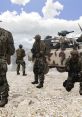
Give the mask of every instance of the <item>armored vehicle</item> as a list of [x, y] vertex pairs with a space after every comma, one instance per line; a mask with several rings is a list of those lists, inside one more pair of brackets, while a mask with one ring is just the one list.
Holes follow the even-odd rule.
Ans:
[[[52, 36], [46, 36], [44, 40], [41, 40], [45, 42], [46, 46], [49, 51], [47, 52], [49, 52], [47, 56], [46, 55], [46, 60], [48, 64], [49, 67], [52, 68], [58, 68], [56, 69], [60, 72], [65, 72], [65, 63], [67, 58], [70, 57], [70, 52], [74, 49], [78, 49], [79, 53], [82, 52], [82, 44], [79, 44], [75, 39], [71, 38], [67, 38], [66, 35], [75, 31], [69, 31], [71, 32], [65, 31], [60, 31], [62, 32], [58, 32], [58, 35], [60, 36], [52, 38]], [[28, 60], [30, 60], [31, 62], [32, 58], [32, 53], [30, 52], [28, 56]], [[60, 41], [62, 37], [64, 40], [65, 41], [61, 43]]]

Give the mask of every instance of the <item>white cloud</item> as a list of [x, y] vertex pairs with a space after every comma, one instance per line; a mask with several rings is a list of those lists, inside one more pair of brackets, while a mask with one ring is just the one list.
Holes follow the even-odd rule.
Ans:
[[31, 46], [34, 40], [33, 41], [33, 37], [37, 34], [40, 34], [42, 37], [43, 39], [46, 35], [50, 35], [54, 36], [57, 35], [57, 32], [62, 30], [66, 30], [70, 31], [72, 30], [76, 31], [71, 35], [76, 35], [81, 33], [81, 32], [78, 26], [78, 21], [82, 27], [82, 17], [81, 17], [77, 20], [71, 21], [73, 20], [69, 21], [61, 19], [54, 18], [45, 19], [39, 15], [39, 14], [35, 12], [27, 13], [24, 11], [23, 11], [19, 14], [18, 15], [16, 11], [10, 12], [11, 11], [7, 11], [3, 13], [0, 16], [0, 20], [4, 21], [2, 22], [0, 22], [0, 26], [12, 32], [14, 38], [15, 44], [17, 47], [21, 42], [25, 47], [26, 48], [31, 48]]
[[30, 2], [30, 0], [11, 0], [12, 3], [25, 6], [26, 4]]
[[[23, 44], [23, 45], [26, 50], [31, 49], [34, 39], [33, 38], [36, 34], [40, 34], [42, 37], [43, 40], [46, 35], [50, 35], [53, 36], [53, 37], [57, 35], [58, 31], [64, 30], [68, 30], [69, 31], [74, 30], [75, 32], [71, 35], [73, 36], [77, 36], [75, 35], [81, 34], [81, 32], [79, 28], [78, 23], [78, 21], [81, 26], [82, 26], [82, 16], [77, 20], [71, 21], [73, 20], [69, 21], [61, 19], [53, 18], [45, 19], [39, 15], [39, 14], [35, 12], [27, 13], [24, 11], [23, 11], [19, 14], [18, 15], [16, 11], [10, 12], [11, 11], [7, 11], [1, 14], [0, 15], [0, 20], [1, 20], [4, 22], [0, 22], [0, 27], [1, 27], [10, 31], [11, 32], [12, 32], [15, 44], [16, 49], [17, 48], [19, 44]], [[15, 60], [14, 61], [15, 63]]]
[[54, 2], [53, 0], [47, 0], [45, 4], [45, 5], [42, 10], [44, 17], [46, 17], [51, 18], [52, 16], [52, 18], [56, 16], [59, 16], [60, 13], [63, 9], [63, 5], [59, 2], [58, 1]]

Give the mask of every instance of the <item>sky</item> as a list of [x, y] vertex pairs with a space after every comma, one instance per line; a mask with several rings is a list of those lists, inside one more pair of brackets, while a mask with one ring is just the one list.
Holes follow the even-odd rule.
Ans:
[[34, 40], [33, 39], [34, 35], [39, 34], [44, 38], [46, 35], [50, 35], [54, 36], [57, 35], [57, 32], [63, 30], [68, 30], [68, 31], [72, 30], [76, 31], [70, 36], [75, 36], [81, 34], [81, 32], [78, 26], [78, 22], [82, 27], [82, 14], [81, 10], [82, 4], [82, 0], [0, 0], [0, 20], [4, 21], [0, 23], [0, 25], [1, 27], [6, 29], [12, 32], [16, 48], [21, 42], [25, 47], [30, 48]]
[[[11, 11], [15, 10], [19, 13], [20, 13], [22, 8], [27, 12], [33, 12], [34, 11], [40, 13], [40, 15], [43, 15], [41, 9], [42, 11], [42, 7], [45, 5], [45, 1], [47, 0], [26, 0], [27, 2], [24, 6], [24, 3], [19, 1], [26, 1], [24, 0], [1, 0], [0, 8], [0, 12], [3, 12], [7, 10]], [[63, 10], [60, 15], [59, 18], [67, 19], [68, 20], [72, 20], [73, 19], [74, 20], [79, 18], [82, 14], [82, 0], [58, 0], [64, 7]], [[56, 0], [52, 0], [55, 1], [56, 1]], [[16, 2], [17, 1], [19, 2]]]

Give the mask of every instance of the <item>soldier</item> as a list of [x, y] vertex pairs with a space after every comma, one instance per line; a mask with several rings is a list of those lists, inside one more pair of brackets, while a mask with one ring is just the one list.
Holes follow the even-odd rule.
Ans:
[[17, 70], [17, 75], [20, 75], [19, 70], [20, 72], [20, 65], [22, 65], [23, 76], [26, 76], [25, 71], [25, 64], [24, 57], [26, 56], [25, 51], [22, 47], [24, 47], [20, 44], [18, 49], [16, 51], [16, 55], [17, 59], [16, 57]]
[[8, 100], [8, 95], [9, 87], [6, 76], [7, 68], [7, 63], [10, 64], [10, 59], [11, 55], [13, 55], [15, 51], [13, 39], [12, 34], [8, 31], [4, 29], [0, 28], [0, 107], [6, 106], [4, 105], [7, 104]]
[[71, 90], [74, 86], [75, 81], [76, 82], [80, 82], [80, 88], [79, 92], [81, 96], [82, 94], [82, 62], [79, 56], [79, 54], [77, 50], [73, 50], [71, 53], [71, 57], [67, 59], [66, 64], [66, 71], [68, 72], [68, 76], [67, 80], [64, 81], [63, 85], [69, 93], [70, 90], [71, 92]]
[[39, 81], [39, 85], [36, 87], [39, 88], [43, 87], [44, 79], [44, 74], [45, 68], [46, 60], [44, 56], [46, 48], [45, 44], [41, 41], [41, 36], [39, 35], [37, 35], [33, 38], [35, 38], [35, 41], [31, 50], [33, 54], [33, 61], [35, 58], [34, 68], [33, 66], [34, 78], [34, 82], [31, 83], [34, 84], [38, 84], [38, 79]]
[[44, 54], [45, 52], [46, 46], [44, 42], [41, 40], [41, 36], [39, 35], [37, 35], [34, 37], [35, 41], [31, 50], [31, 51], [33, 55], [33, 61], [35, 59], [37, 54], [40, 53], [41, 50]]

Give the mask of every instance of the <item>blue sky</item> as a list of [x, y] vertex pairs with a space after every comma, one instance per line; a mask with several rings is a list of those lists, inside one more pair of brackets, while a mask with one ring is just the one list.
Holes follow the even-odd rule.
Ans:
[[[32, 0], [27, 4], [25, 6], [14, 4], [9, 0], [0, 0], [1, 1], [0, 6], [0, 12], [3, 12], [8, 10], [11, 11], [15, 10], [19, 13], [21, 10], [22, 7], [24, 10], [24, 11], [29, 12], [36, 11], [34, 12], [39, 12], [40, 14], [41, 15], [42, 15], [42, 11], [41, 11], [43, 6], [45, 5], [45, 1], [47, 0]], [[60, 18], [68, 20], [74, 20], [79, 19], [80, 16], [82, 16], [82, 0], [58, 0], [64, 7], [62, 11], [61, 10], [61, 14], [57, 17]], [[56, 0], [52, 0], [54, 1]]]
[[64, 8], [60, 15], [60, 18], [64, 17], [62, 18], [66, 19], [71, 19], [69, 20], [74, 19], [79, 19], [80, 16], [82, 16], [82, 0], [59, 0], [61, 4], [62, 3], [64, 6]]
[[[74, 30], [74, 33], [71, 34], [70, 37], [76, 37], [82, 33], [79, 28], [78, 23], [82, 26], [82, 14], [81, 10], [82, 0], [45, 0], [0, 0], [1, 1], [0, 6], [0, 12], [1, 12], [0, 16], [0, 20], [4, 21], [1, 23], [0, 24], [1, 27], [12, 32], [16, 46], [20, 44], [18, 43], [22, 43], [22, 44], [27, 47], [28, 44], [28, 48], [30, 48], [33, 42], [33, 38], [36, 34], [40, 34], [42, 37], [43, 39], [46, 35], [57, 36], [58, 32], [64, 30], [65, 30], [69, 31]], [[12, 12], [15, 11], [17, 12]]]

